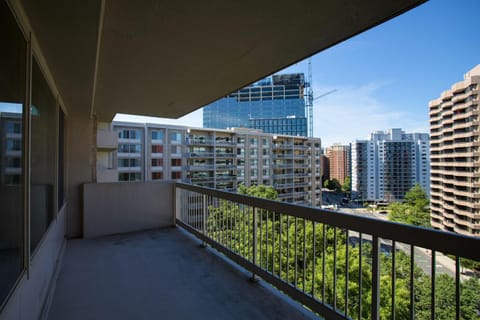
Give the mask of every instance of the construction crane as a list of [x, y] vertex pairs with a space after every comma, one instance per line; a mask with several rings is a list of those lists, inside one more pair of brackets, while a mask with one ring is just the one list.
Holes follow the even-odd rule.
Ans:
[[313, 103], [314, 99], [313, 95], [312, 74], [312, 62], [310, 57], [308, 60], [308, 81], [306, 84], [307, 89], [306, 92], [306, 114], [308, 121], [308, 135], [309, 137], [313, 137]]
[[307, 91], [306, 89], [306, 114], [308, 121], [308, 136], [313, 138], [313, 102], [316, 100], [331, 94], [337, 91], [337, 89], [331, 90], [316, 97], [313, 96], [313, 87], [312, 66], [311, 57], [308, 60], [308, 81], [306, 84]]
[[332, 89], [334, 90], [331, 90], [318, 96], [313, 98], [314, 101], [318, 99], [326, 96], [337, 91], [337, 89]]

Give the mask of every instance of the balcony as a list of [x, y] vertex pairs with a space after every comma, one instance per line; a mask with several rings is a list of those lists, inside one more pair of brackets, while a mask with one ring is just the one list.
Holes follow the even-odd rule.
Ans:
[[249, 275], [244, 271], [239, 269], [211, 250], [201, 248], [198, 241], [180, 229], [164, 229], [96, 238], [69, 241], [63, 269], [59, 278], [48, 320], [82, 319], [228, 319], [233, 315], [240, 319], [271, 319], [272, 315], [289, 319], [308, 319], [308, 313], [298, 305], [294, 307], [287, 300], [279, 298], [272, 290], [263, 285], [246, 281]]
[[106, 167], [102, 168], [97, 168], [97, 181], [100, 182], [108, 182], [117, 181], [118, 179], [118, 170], [114, 168], [111, 168]]
[[211, 138], [209, 137], [207, 138], [190, 138], [186, 140], [186, 144], [188, 145], [195, 146], [205, 146], [205, 145], [209, 146], [213, 146], [214, 142], [215, 141]]
[[97, 130], [97, 150], [102, 151], [113, 151], [117, 149], [118, 147], [118, 134], [116, 131], [110, 130]]
[[[375, 319], [387, 309], [390, 314], [407, 311], [412, 319], [416, 311], [414, 294], [410, 292], [410, 303], [405, 310], [396, 310], [395, 299], [397, 294], [390, 280], [398, 277], [396, 267], [400, 260], [407, 259], [410, 271], [406, 270], [405, 281], [417, 282], [417, 263], [428, 279], [435, 279], [442, 273], [452, 274], [456, 284], [456, 298], [451, 303], [459, 310], [461, 303], [460, 286], [465, 277], [460, 271], [460, 256], [479, 261], [479, 251], [480, 239], [357, 216], [262, 199], [185, 184], [138, 183], [125, 185], [131, 190], [125, 190], [122, 184], [92, 184], [86, 188], [86, 237], [174, 225], [179, 229], [162, 229], [91, 239], [70, 241], [64, 264], [51, 309], [50, 319], [70, 318], [73, 311], [86, 310], [111, 317], [138, 317], [144, 313], [165, 317], [188, 318], [193, 315], [186, 310], [197, 310], [195, 316], [216, 318], [228, 311], [242, 314], [248, 310], [261, 310], [259, 318], [272, 316], [266, 311], [281, 308], [283, 317], [292, 318], [309, 315], [295, 307], [284, 306], [284, 298], [278, 299], [279, 293], [265, 291], [264, 286], [248, 284], [245, 280], [249, 275], [261, 279], [261, 284], [269, 283], [323, 317], [330, 319], [349, 319], [362, 311]], [[343, 296], [340, 292], [352, 292], [350, 286], [362, 286], [362, 282], [371, 284], [371, 288], [360, 295]], [[127, 194], [133, 196], [138, 193], [146, 196], [160, 193], [164, 196], [141, 201], [142, 205], [129, 202]], [[235, 267], [221, 258], [211, 249], [201, 249], [196, 245], [200, 240], [244, 268]], [[439, 252], [455, 255], [447, 271], [436, 263], [448, 259]], [[121, 188], [116, 191], [124, 194], [107, 193], [113, 198], [99, 196], [106, 193], [97, 188]], [[435, 313], [435, 288], [430, 293], [430, 312]], [[140, 222], [132, 226], [131, 212], [140, 210], [145, 213], [135, 218]], [[184, 310], [169, 310], [179, 298], [185, 306]], [[360, 311], [358, 301], [369, 302], [368, 310]], [[337, 272], [332, 279], [328, 272], [336, 265]], [[390, 294], [387, 302], [381, 299], [386, 289]], [[235, 309], [225, 297], [235, 297]], [[338, 256], [330, 259], [326, 252], [336, 252]], [[123, 212], [113, 214], [113, 208], [121, 207]], [[129, 301], [119, 307], [118, 301]], [[100, 215], [95, 206], [103, 208]], [[169, 205], [167, 199], [176, 199]]]
[[[164, 182], [129, 182], [131, 183], [84, 184], [84, 239], [69, 240], [47, 319], [96, 319], [100, 318], [123, 319], [148, 318], [183, 319], [200, 318], [230, 318], [233, 313], [240, 318], [269, 319], [277, 317], [288, 319], [312, 319], [318, 316], [328, 319], [356, 319], [360, 313], [377, 320], [381, 311], [399, 316], [406, 313], [411, 320], [418, 311], [414, 293], [410, 291], [405, 305], [395, 305], [399, 294], [392, 280], [416, 283], [419, 271], [429, 279], [436, 279], [442, 272], [453, 276], [455, 283], [453, 306], [460, 311], [462, 282], [467, 278], [460, 271], [460, 257], [480, 261], [480, 251], [471, 249], [480, 247], [480, 239], [439, 231], [414, 227], [370, 218], [257, 198], [182, 183]], [[437, 264], [446, 259], [440, 252], [455, 256], [447, 270]], [[429, 294], [429, 312], [436, 313], [434, 287]], [[409, 270], [403, 270], [401, 280], [397, 268], [402, 261], [408, 261]], [[352, 288], [363, 287], [361, 293]], [[248, 282], [248, 277], [260, 281]]]

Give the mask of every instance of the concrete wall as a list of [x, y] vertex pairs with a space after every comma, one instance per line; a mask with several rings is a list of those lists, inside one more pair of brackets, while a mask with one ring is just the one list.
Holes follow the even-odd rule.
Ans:
[[56, 218], [49, 227], [32, 258], [30, 269], [30, 275], [28, 279], [25, 273], [21, 277], [16, 288], [7, 302], [4, 309], [0, 314], [0, 320], [22, 320], [39, 319], [43, 311], [44, 304], [47, 298], [51, 284], [61, 257], [65, 242], [64, 236], [66, 225], [66, 213], [64, 208], [59, 213]]
[[174, 186], [173, 182], [167, 181], [150, 181], [148, 182], [95, 183], [84, 184], [83, 189], [83, 206], [84, 210], [83, 215], [84, 237], [89, 238], [106, 235], [136, 231], [161, 227], [172, 226], [174, 219], [174, 211], [173, 194]]
[[88, 116], [70, 116], [66, 118], [65, 126], [66, 128], [66, 179], [67, 183], [66, 188], [66, 198], [68, 202], [67, 215], [67, 237], [80, 237], [83, 235], [82, 216], [82, 205], [83, 201], [82, 194], [82, 184], [89, 183], [94, 181], [96, 160], [95, 153], [95, 141], [94, 130], [95, 132], [94, 120]]
[[118, 182], [118, 171], [115, 167], [115, 169], [110, 169], [105, 167], [101, 167], [97, 166], [97, 182], [100, 183], [114, 182]]

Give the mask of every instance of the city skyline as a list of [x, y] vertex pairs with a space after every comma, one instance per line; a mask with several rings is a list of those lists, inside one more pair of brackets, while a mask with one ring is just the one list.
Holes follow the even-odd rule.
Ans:
[[[334, 89], [338, 91], [314, 102], [314, 136], [322, 138], [322, 147], [337, 143], [347, 144], [357, 139], [366, 139], [372, 131], [398, 127], [410, 132], [429, 132], [428, 117], [428, 103], [440, 92], [450, 88], [452, 82], [462, 81], [464, 73], [480, 63], [478, 56], [480, 45], [474, 41], [480, 22], [474, 15], [480, 10], [480, 2], [472, 0], [462, 1], [461, 6], [457, 3], [444, 0], [437, 0], [428, 2], [400, 16], [345, 41], [312, 57], [314, 95], [317, 96]], [[118, 115], [114, 120], [177, 124], [202, 127], [202, 111], [199, 109], [177, 120], [135, 116]], [[278, 72], [286, 73], [303, 72], [307, 73], [307, 61], [302, 61]]]

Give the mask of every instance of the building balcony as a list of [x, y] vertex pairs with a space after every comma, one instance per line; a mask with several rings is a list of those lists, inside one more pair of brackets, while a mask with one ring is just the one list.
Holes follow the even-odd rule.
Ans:
[[199, 151], [197, 152], [190, 152], [185, 154], [185, 157], [190, 158], [213, 158], [214, 154], [213, 152], [209, 152], [205, 151], [206, 152]]
[[118, 170], [114, 168], [97, 168], [97, 182], [114, 182], [118, 181]]
[[186, 166], [186, 170], [193, 171], [203, 171], [205, 170], [210, 171], [215, 170], [215, 165], [211, 164], [191, 164]]
[[112, 130], [97, 130], [97, 134], [96, 138], [97, 144], [97, 150], [102, 151], [115, 151], [118, 147], [118, 143], [119, 141], [117, 132]]
[[82, 319], [228, 319], [233, 315], [240, 319], [271, 319], [273, 314], [280, 315], [286, 319], [312, 319], [313, 315], [288, 299], [282, 298], [270, 288], [260, 283], [252, 283], [246, 280], [250, 275], [243, 270], [234, 266], [211, 249], [204, 249], [199, 246], [199, 241], [180, 228], [163, 229], [97, 238], [69, 241], [61, 274], [55, 292], [47, 320]]
[[188, 181], [192, 183], [207, 182], [212, 182], [214, 181], [214, 177], [212, 176], [205, 176], [201, 175], [203, 176], [192, 176]]
[[120, 152], [120, 150], [117, 154], [117, 157], [120, 158], [130, 158], [128, 159], [137, 158], [141, 158], [142, 156], [143, 155], [139, 152]]
[[215, 157], [220, 158], [235, 158], [236, 156], [237, 155], [232, 152], [216, 152], [215, 155]]
[[152, 138], [151, 143], [151, 145], [163, 145], [164, 143], [163, 138], [155, 138], [157, 139]]
[[134, 166], [136, 167], [118, 167], [117, 169], [119, 173], [128, 172], [140, 172], [142, 171], [142, 167], [138, 166]]
[[22, 138], [22, 133], [14, 132], [6, 132], [5, 134], [5, 138], [8, 139], [17, 140], [21, 140]]
[[163, 153], [156, 152], [152, 152], [151, 154], [151, 158], [155, 159], [159, 159], [163, 158]]
[[235, 141], [231, 140], [227, 141], [225, 140], [221, 140], [217, 139], [216, 141], [215, 139], [215, 145], [218, 146], [235, 146], [238, 144]]
[[[230, 181], [230, 180], [234, 181], [236, 180], [236, 176], [234, 175], [215, 175], [215, 180], [218, 181], [222, 181], [226, 180]], [[255, 179], [257, 177], [252, 176], [251, 179]]]
[[22, 168], [20, 167], [4, 167], [4, 174], [15, 175], [21, 175], [22, 173]]
[[140, 137], [137, 137], [133, 138], [118, 138], [118, 143], [129, 144], [141, 144], [142, 142], [142, 141]]
[[213, 167], [217, 170], [229, 170], [236, 169], [237, 167], [236, 165], [232, 164], [215, 164]]
[[276, 143], [273, 145], [273, 149], [292, 149], [294, 145], [285, 143], [284, 144], [280, 143]]
[[213, 146], [214, 142], [214, 140], [210, 138], [204, 139], [199, 139], [201, 138], [194, 139], [190, 138], [186, 140], [187, 145], [198, 146], [205, 146], [203, 145]]
[[5, 155], [9, 157], [13, 157], [20, 158], [22, 157], [22, 151], [20, 150], [16, 150], [8, 149], [5, 151]]
[[[178, 319], [225, 319], [233, 314], [241, 318], [270, 319], [276, 316], [286, 319], [350, 319], [360, 312], [357, 303], [345, 305], [334, 303], [341, 300], [340, 286], [352, 293], [360, 281], [371, 287], [360, 295], [349, 294], [351, 301], [362, 300], [369, 318], [377, 319], [385, 303], [380, 303], [384, 292], [393, 305], [396, 293], [387, 280], [397, 276], [395, 262], [406, 258], [409, 265], [419, 265], [427, 277], [435, 277], [444, 272], [453, 276], [458, 285], [465, 279], [457, 262], [462, 257], [480, 261], [480, 252], [470, 249], [480, 247], [480, 239], [429, 229], [421, 228], [365, 217], [307, 207], [307, 202], [285, 203], [181, 183], [163, 182], [90, 183], [83, 186], [83, 214], [84, 238], [68, 240], [56, 283], [52, 288], [50, 304], [44, 308], [49, 311], [45, 319], [126, 319], [149, 318]], [[436, 263], [439, 252], [455, 255], [448, 270], [427, 267]], [[346, 253], [350, 280], [345, 282], [345, 267], [338, 268], [333, 278], [327, 271], [346, 262], [328, 252]], [[461, 302], [459, 290], [453, 297], [452, 305], [460, 309]], [[406, 281], [416, 281], [414, 272], [405, 272]], [[390, 260], [389, 269], [380, 271], [385, 260]], [[335, 241], [325, 241], [327, 235], [337, 237]], [[434, 290], [429, 298], [436, 299]], [[412, 299], [406, 311], [414, 305]], [[258, 281], [245, 281], [252, 277]], [[357, 260], [359, 254], [365, 258]]]

